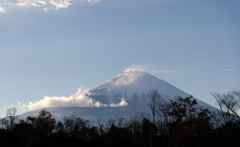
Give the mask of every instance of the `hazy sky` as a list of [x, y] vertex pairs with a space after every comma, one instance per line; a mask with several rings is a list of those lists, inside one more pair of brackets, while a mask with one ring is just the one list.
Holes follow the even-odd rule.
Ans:
[[[215, 106], [215, 101], [210, 92], [224, 93], [234, 89], [240, 89], [240, 0], [234, 0], [228, 1], [224, 0], [0, 0], [0, 118], [5, 115], [6, 107], [18, 106], [18, 102], [27, 104], [41, 100], [45, 96], [69, 96], [76, 93], [78, 88], [84, 85], [86, 89], [92, 88], [120, 73], [133, 64], [143, 66], [153, 75], [167, 82], [209, 104]], [[19, 114], [25, 112], [19, 108]]]

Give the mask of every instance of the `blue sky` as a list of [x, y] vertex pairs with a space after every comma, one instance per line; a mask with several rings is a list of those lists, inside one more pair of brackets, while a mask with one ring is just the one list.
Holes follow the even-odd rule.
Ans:
[[[240, 9], [239, 11], [240, 1], [236, 0], [229, 1], [223, 0], [94, 0], [79, 1], [75, 0], [12, 0], [8, 1], [0, 0], [0, 100], [0, 118], [5, 115], [6, 107], [18, 106], [18, 102], [24, 104], [41, 100], [45, 96], [69, 96], [76, 93], [78, 88], [84, 85], [86, 89], [91, 88], [107, 80], [120, 73], [133, 64], [146, 67], [149, 73], [171, 84], [201, 100], [216, 107], [215, 101], [209, 92], [216, 92], [223, 93], [240, 87]], [[19, 114], [25, 112], [19, 108]], [[163, 72], [152, 72], [154, 71], [165, 71]]]

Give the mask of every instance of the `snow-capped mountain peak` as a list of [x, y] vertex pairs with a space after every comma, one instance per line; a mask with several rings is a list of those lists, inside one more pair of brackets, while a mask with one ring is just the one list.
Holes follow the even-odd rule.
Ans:
[[[105, 115], [106, 116], [128, 116], [132, 114], [130, 113], [137, 112], [150, 112], [148, 105], [148, 94], [153, 90], [158, 90], [159, 94], [165, 99], [173, 99], [179, 97], [185, 98], [190, 95], [180, 90], [172, 85], [149, 74], [142, 71], [134, 71], [125, 71], [101, 84], [93, 88], [88, 90], [84, 95], [95, 102], [101, 103], [100, 107], [66, 107], [47, 108], [47, 110], [51, 110], [51, 112], [56, 113], [53, 115], [62, 115], [67, 110], [75, 111], [80, 115], [88, 117], [95, 116]], [[211, 111], [216, 111], [216, 108], [213, 107], [197, 99], [199, 106], [204, 106], [202, 107], [207, 108]], [[28, 113], [24, 115], [28, 115]], [[75, 105], [78, 106], [78, 104]]]
[[145, 72], [141, 71], [126, 71], [114, 77], [99, 85], [94, 88], [89, 90], [88, 95], [89, 96], [98, 101], [105, 104], [115, 103], [116, 104], [120, 102], [121, 98], [124, 98], [129, 104], [134, 103], [138, 101], [144, 103], [142, 102], [147, 102], [147, 98], [146, 97], [149, 92], [154, 89], [157, 89], [162, 96], [167, 98], [171, 98], [179, 96], [184, 96], [182, 97], [188, 96], [188, 95], [175, 87], [166, 82], [155, 77]]

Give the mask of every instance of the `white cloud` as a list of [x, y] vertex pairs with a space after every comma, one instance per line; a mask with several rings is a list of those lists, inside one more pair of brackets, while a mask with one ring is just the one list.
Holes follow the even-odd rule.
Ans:
[[73, 0], [51, 0], [48, 2], [56, 7], [56, 10], [62, 8], [68, 8], [71, 4], [72, 6], [71, 1]]
[[46, 1], [36, 1], [39, 3], [43, 5], [46, 5], [47, 4]]
[[128, 105], [128, 104], [124, 98], [122, 98], [120, 103], [116, 104], [110, 104], [111, 108], [112, 107], [124, 106]]
[[138, 64], [134, 64], [132, 65], [125, 70], [124, 72], [133, 71], [140, 71], [152, 73], [175, 73], [180, 72], [182, 71], [174, 70], [152, 70], [154, 71], [150, 70], [149, 69], [147, 66], [143, 66]]
[[7, 12], [6, 9], [10, 10], [18, 7], [23, 8], [23, 7], [26, 8], [32, 7], [35, 8], [40, 8], [44, 11], [47, 11], [53, 9], [57, 10], [62, 8], [66, 8], [65, 9], [72, 5], [73, 2], [76, 1], [80, 1], [85, 2], [83, 1], [90, 3], [97, 3], [101, 1], [99, 0], [6, 0], [0, 0], [0, 13], [5, 13]]
[[92, 3], [97, 3], [101, 1], [99, 0], [87, 0], [87, 2]]
[[0, 13], [6, 13], [7, 12], [1, 5], [0, 8]]
[[16, 5], [20, 7], [31, 7], [31, 6], [35, 7], [39, 7], [41, 6], [37, 4], [36, 1], [30, 0], [17, 0], [17, 1]]
[[43, 8], [43, 11], [47, 12], [49, 10], [47, 8]]
[[125, 70], [124, 72], [133, 71], [145, 71], [143, 72], [147, 71], [146, 67], [142, 66], [143, 65], [134, 64], [132, 65]]
[[75, 106], [84, 107], [101, 107], [110, 106], [114, 107], [119, 106], [126, 106], [127, 104], [127, 103], [123, 98], [120, 103], [116, 104], [111, 104], [109, 105], [100, 103], [100, 102], [95, 100], [85, 95], [89, 95], [88, 90], [83, 90], [83, 88], [79, 88], [77, 93], [68, 97], [63, 97], [65, 96], [59, 97], [54, 97], [44, 96], [44, 98], [43, 99], [36, 102], [31, 102], [30, 100], [29, 104], [22, 104], [19, 102], [18, 101], [18, 106], [23, 110], [31, 110], [39, 108], [48, 107], [71, 107]]

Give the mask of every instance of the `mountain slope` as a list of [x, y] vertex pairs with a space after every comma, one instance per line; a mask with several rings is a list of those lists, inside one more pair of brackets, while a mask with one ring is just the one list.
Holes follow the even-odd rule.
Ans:
[[[129, 72], [124, 72], [91, 89], [86, 93], [86, 96], [107, 106], [105, 107], [64, 107], [50, 108], [46, 108], [46, 110], [51, 112], [55, 117], [60, 117], [63, 115], [67, 115], [70, 113], [74, 112], [78, 115], [88, 118], [94, 116], [103, 116], [107, 117], [120, 116], [129, 116], [135, 112], [143, 112], [150, 113], [150, 110], [147, 105], [148, 101], [148, 97], [147, 96], [152, 89], [157, 89], [158, 91], [164, 99], [171, 99], [175, 98], [179, 96], [184, 98], [190, 95], [180, 90], [172, 85], [149, 74], [145, 72], [139, 71], [127, 71]], [[211, 111], [215, 111], [215, 108], [197, 99], [199, 105], [209, 109]], [[30, 115], [36, 116], [40, 110], [29, 112], [20, 116], [23, 118]], [[123, 99], [127, 102], [128, 106], [110, 107], [110, 105], [116, 105], [120, 103]]]
[[[147, 96], [151, 90], [156, 89], [157, 89], [163, 98], [168, 98], [172, 99], [177, 97], [179, 96], [184, 98], [189, 96], [190, 95], [182, 91], [170, 84], [151, 75], [145, 72], [139, 71], [127, 71], [129, 72], [124, 72], [95, 87], [95, 88], [89, 90], [88, 96], [104, 104], [116, 104], [120, 102], [123, 97], [129, 105], [141, 104], [145, 104], [149, 101], [148, 100]], [[198, 103], [202, 106], [212, 109], [213, 107], [197, 99]]]

